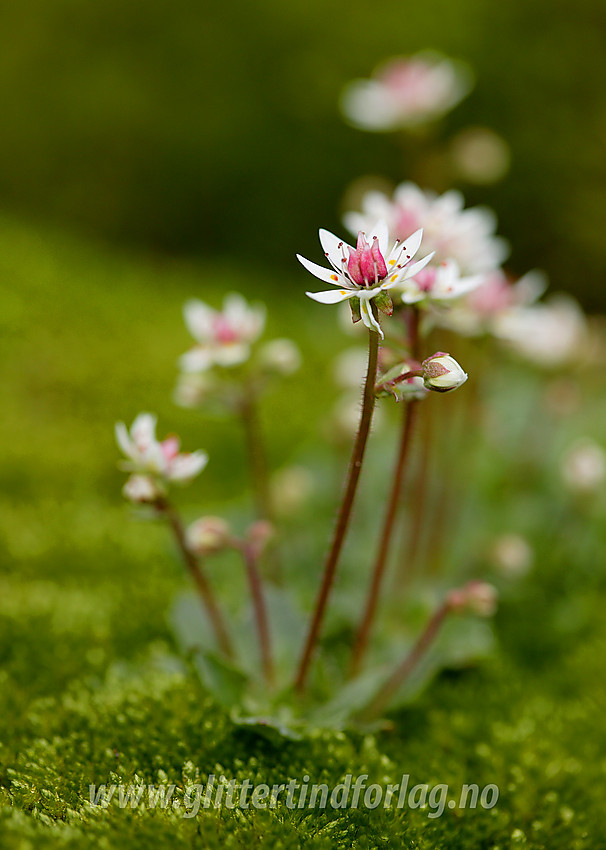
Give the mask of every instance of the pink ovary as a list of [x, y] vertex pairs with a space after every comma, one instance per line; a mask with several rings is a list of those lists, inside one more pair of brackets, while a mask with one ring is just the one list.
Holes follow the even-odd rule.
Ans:
[[350, 255], [347, 267], [349, 276], [353, 282], [360, 286], [372, 286], [376, 284], [387, 276], [387, 266], [379, 248], [378, 240], [375, 236], [371, 246], [366, 240], [365, 234], [359, 231], [356, 249], [350, 248]]

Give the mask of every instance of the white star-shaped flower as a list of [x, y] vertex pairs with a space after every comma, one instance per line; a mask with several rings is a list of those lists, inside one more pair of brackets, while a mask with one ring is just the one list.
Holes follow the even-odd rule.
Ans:
[[312, 299], [324, 304], [335, 304], [352, 298], [352, 312], [357, 313], [367, 327], [383, 337], [380, 325], [369, 302], [378, 298], [377, 307], [389, 315], [393, 308], [387, 292], [417, 274], [432, 260], [432, 253], [416, 263], [410, 263], [420, 246], [423, 232], [421, 228], [403, 242], [398, 239], [389, 251], [387, 223], [379, 221], [367, 236], [363, 231], [359, 231], [356, 249], [323, 228], [319, 232], [320, 241], [331, 268], [325, 268], [297, 254], [297, 259], [314, 276], [336, 287], [332, 290], [306, 293]]

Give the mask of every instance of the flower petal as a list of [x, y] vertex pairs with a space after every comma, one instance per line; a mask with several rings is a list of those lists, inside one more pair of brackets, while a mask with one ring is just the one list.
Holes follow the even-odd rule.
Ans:
[[401, 271], [401, 276], [399, 277], [397, 282], [402, 282], [402, 281], [413, 277], [430, 263], [434, 256], [435, 252], [433, 252], [421, 260], [411, 265], [405, 266]]
[[350, 246], [346, 242], [330, 232], [324, 229], [319, 229], [319, 236], [322, 247], [332, 265], [338, 269], [343, 267], [342, 258], [349, 258], [349, 250]]
[[367, 298], [361, 298], [360, 301], [361, 316], [364, 324], [369, 330], [373, 330], [377, 332], [382, 340], [384, 337], [380, 324], [373, 314], [372, 306]]
[[333, 269], [327, 269], [316, 264], [297, 254], [297, 258], [302, 265], [312, 274], [323, 281], [338, 286], [343, 286], [345, 281], [342, 275], [338, 275]]
[[339, 303], [356, 295], [356, 290], [346, 290], [342, 289], [337, 291], [323, 291], [315, 293], [311, 292], [305, 292], [306, 295], [319, 303], [328, 304], [332, 304]]

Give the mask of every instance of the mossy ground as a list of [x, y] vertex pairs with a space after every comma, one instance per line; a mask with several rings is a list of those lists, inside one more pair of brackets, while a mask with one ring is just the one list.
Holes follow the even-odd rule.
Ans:
[[[442, 675], [413, 707], [393, 715], [393, 730], [367, 735], [354, 732], [318, 732], [303, 741], [278, 740], [238, 725], [205, 692], [186, 662], [179, 660], [165, 619], [168, 600], [185, 581], [163, 528], [132, 522], [119, 495], [122, 477], [115, 467], [112, 423], [148, 408], [158, 410], [162, 428], [179, 430], [187, 448], [205, 447], [212, 457], [207, 474], [181, 497], [186, 515], [196, 502], [212, 508], [235, 499], [246, 480], [238, 429], [222, 420], [203, 422], [195, 415], [175, 409], [170, 400], [175, 358], [188, 344], [179, 316], [180, 303], [192, 294], [215, 299], [220, 290], [231, 287], [268, 296], [273, 334], [295, 336], [305, 349], [307, 367], [314, 376], [328, 375], [327, 353], [339, 347], [330, 310], [313, 307], [315, 323], [310, 329], [296, 280], [283, 282], [283, 296], [262, 281], [230, 280], [222, 268], [199, 269], [115, 255], [102, 248], [4, 219], [1, 223], [0, 291], [2, 295], [0, 355], [3, 391], [0, 535], [4, 567], [0, 579], [0, 842], [3, 847], [123, 847], [494, 848], [606, 848], [603, 812], [606, 741], [606, 647], [603, 506], [563, 503], [550, 472], [540, 481], [541, 493], [527, 482], [528, 457], [514, 467], [482, 473], [495, 498], [482, 508], [482, 522], [500, 529], [502, 516], [524, 518], [537, 556], [534, 572], [507, 590], [496, 623], [500, 651], [493, 661], [475, 669]], [[200, 772], [273, 785], [309, 774], [312, 782], [337, 785], [346, 774], [369, 774], [369, 782], [396, 782], [407, 773], [413, 783], [448, 783], [454, 795], [463, 783], [496, 784], [501, 789], [498, 804], [489, 810], [448, 811], [432, 820], [425, 809], [289, 810], [282, 802], [273, 810], [210, 810], [187, 820], [178, 809], [90, 808], [89, 783], [186, 783]], [[329, 382], [296, 380], [289, 385], [289, 405], [271, 396], [264, 411], [273, 459], [283, 462], [318, 435], [304, 411], [330, 403]], [[590, 432], [601, 420], [600, 402], [588, 402], [582, 412]]]

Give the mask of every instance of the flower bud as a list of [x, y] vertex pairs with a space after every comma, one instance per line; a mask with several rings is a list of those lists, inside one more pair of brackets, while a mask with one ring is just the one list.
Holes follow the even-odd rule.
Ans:
[[497, 609], [498, 592], [493, 585], [480, 581], [471, 581], [463, 587], [452, 590], [448, 596], [448, 604], [452, 612], [460, 614], [471, 613], [483, 617], [492, 617]]
[[458, 388], [467, 380], [468, 376], [463, 370], [456, 360], [446, 353], [442, 352], [438, 352], [422, 362], [422, 367], [424, 384], [427, 389], [439, 392], [447, 392]]
[[186, 540], [188, 549], [197, 555], [204, 556], [217, 552], [227, 547], [231, 541], [231, 532], [229, 524], [221, 517], [208, 516], [199, 519], [192, 523], [186, 530]]
[[126, 499], [134, 503], [149, 504], [153, 503], [162, 495], [162, 491], [157, 482], [150, 476], [137, 474], [133, 474], [128, 479], [124, 485], [122, 492]]

